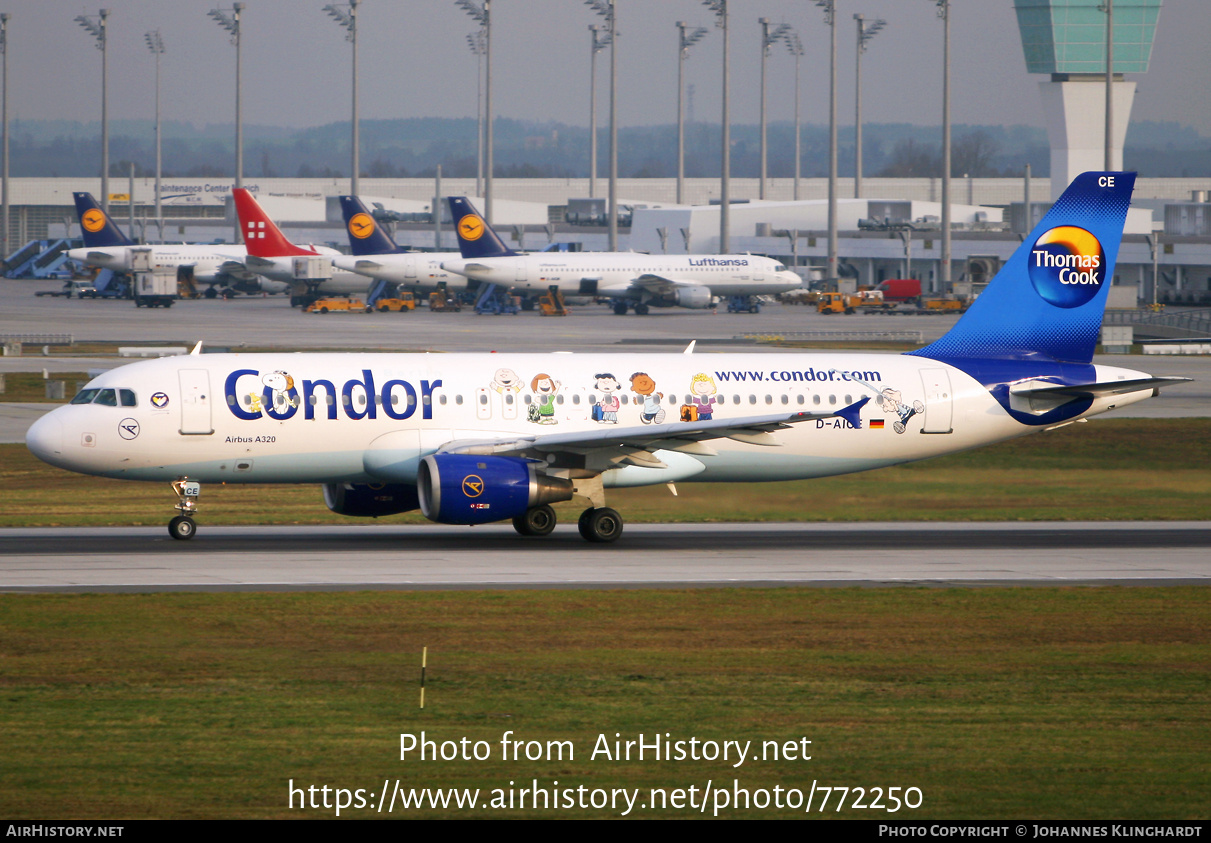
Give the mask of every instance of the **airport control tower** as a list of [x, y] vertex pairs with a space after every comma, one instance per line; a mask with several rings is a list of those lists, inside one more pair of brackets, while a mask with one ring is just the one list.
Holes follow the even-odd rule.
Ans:
[[[1104, 169], [1106, 41], [1106, 21], [1105, 0], [1014, 0], [1028, 73], [1050, 73], [1050, 80], [1040, 83], [1051, 148], [1052, 198], [1057, 198], [1076, 175], [1086, 171]], [[1122, 74], [1147, 72], [1155, 29], [1162, 0], [1113, 0], [1113, 20], [1112, 169], [1122, 169], [1122, 151], [1135, 91], [1135, 82], [1123, 81]]]

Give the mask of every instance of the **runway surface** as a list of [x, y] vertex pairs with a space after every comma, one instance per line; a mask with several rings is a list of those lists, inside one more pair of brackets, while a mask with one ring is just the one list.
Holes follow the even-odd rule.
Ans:
[[568, 525], [543, 539], [523, 539], [506, 526], [466, 527], [415, 526], [226, 528], [201, 525], [197, 539], [174, 542], [163, 528], [0, 529], [0, 591], [186, 591], [564, 588], [899, 585], [1142, 585], [1211, 584], [1211, 522], [1076, 523], [982, 524], [959, 523], [743, 524], [629, 525], [616, 545], [589, 545]]

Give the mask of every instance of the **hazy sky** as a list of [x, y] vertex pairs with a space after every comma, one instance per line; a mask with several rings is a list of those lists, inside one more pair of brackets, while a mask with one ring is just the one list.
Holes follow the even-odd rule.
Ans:
[[[109, 96], [111, 120], [153, 117], [154, 61], [144, 42], [144, 32], [159, 28], [167, 50], [162, 59], [162, 117], [201, 125], [233, 121], [235, 51], [226, 33], [205, 14], [218, 0], [109, 0]], [[359, 12], [360, 109], [362, 118], [471, 117], [476, 111], [476, 63], [464, 40], [477, 26], [452, 0], [363, 0]], [[351, 51], [343, 30], [322, 11], [323, 0], [246, 0], [243, 42], [244, 123], [303, 127], [349, 119]], [[588, 125], [589, 24], [600, 21], [580, 0], [493, 0], [493, 110], [500, 116]], [[863, 118], [870, 122], [940, 123], [942, 25], [932, 0], [838, 0], [838, 113], [841, 124], [852, 124], [856, 13], [889, 22], [863, 57]], [[703, 121], [719, 121], [722, 38], [707, 7], [694, 0], [617, 0], [619, 27], [619, 124], [673, 123], [676, 118], [676, 20], [711, 28], [707, 37], [691, 50], [686, 81], [695, 85], [695, 116]], [[73, 17], [99, 11], [76, 0], [0, 0], [0, 11], [10, 12], [8, 52], [10, 119], [100, 119], [100, 53]], [[1037, 83], [1047, 77], [1027, 74], [1011, 0], [951, 0], [952, 118], [955, 123], [1043, 125]], [[1177, 121], [1211, 135], [1211, 1], [1164, 0], [1148, 75], [1139, 75], [1133, 119]], [[828, 29], [814, 0], [731, 0], [731, 87], [733, 123], [758, 121], [759, 16], [794, 26], [807, 50], [801, 61], [803, 118], [806, 123], [828, 123]], [[786, 121], [793, 116], [794, 61], [780, 44], [769, 58], [769, 119]], [[606, 118], [609, 51], [598, 56], [599, 120]]]

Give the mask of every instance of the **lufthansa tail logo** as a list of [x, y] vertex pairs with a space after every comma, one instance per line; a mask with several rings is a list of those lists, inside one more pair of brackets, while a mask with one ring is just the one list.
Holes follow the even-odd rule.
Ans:
[[375, 226], [373, 218], [368, 214], [360, 211], [349, 219], [348, 226], [349, 233], [353, 236], [359, 239], [364, 239], [368, 237], [373, 233]]
[[468, 241], [474, 241], [479, 239], [483, 234], [485, 229], [483, 220], [474, 214], [468, 214], [459, 220], [458, 225], [458, 232], [462, 238]]
[[104, 213], [98, 209], [94, 208], [85, 211], [81, 218], [81, 223], [84, 229], [90, 232], [96, 232], [102, 229], [105, 225], [106, 221]]
[[466, 476], [462, 482], [462, 489], [465, 496], [474, 498], [482, 494], [484, 490], [484, 481], [477, 475], [472, 474]]

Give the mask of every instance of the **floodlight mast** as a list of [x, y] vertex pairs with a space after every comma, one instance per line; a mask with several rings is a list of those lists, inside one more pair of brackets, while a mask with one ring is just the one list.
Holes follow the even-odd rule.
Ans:
[[0, 259], [11, 255], [9, 236], [9, 219], [10, 215], [9, 196], [9, 141], [7, 99], [8, 82], [7, 63], [7, 30], [10, 13], [0, 13], [0, 72], [3, 76], [3, 80], [0, 84], [0, 115], [0, 130], [2, 134], [0, 160], [0, 226], [3, 230], [0, 234]]
[[591, 36], [590, 77], [590, 155], [589, 178], [589, 197], [593, 199], [596, 195], [597, 159], [596, 84], [596, 54], [612, 43], [612, 36], [606, 31], [606, 27], [597, 24], [593, 24], [588, 27]]
[[493, 152], [494, 142], [492, 112], [491, 34], [490, 0], [455, 0], [455, 4], [479, 24], [483, 35], [483, 53], [485, 62], [484, 85], [484, 110], [486, 161], [484, 169], [484, 217], [488, 224], [493, 223], [493, 183], [494, 157]]
[[825, 11], [825, 23], [830, 27], [830, 135], [828, 197], [828, 253], [826, 271], [826, 282], [834, 289], [838, 281], [837, 192], [837, 121], [836, 98], [836, 49], [835, 0], [815, 0], [815, 4]]
[[684, 203], [684, 141], [685, 121], [684, 96], [684, 63], [690, 48], [707, 34], [708, 30], [703, 27], [696, 27], [691, 31], [687, 33], [687, 24], [679, 20], [676, 24], [679, 33], [678, 76], [678, 172], [676, 190], [676, 201], [679, 205]]
[[359, 195], [359, 181], [360, 171], [359, 158], [360, 144], [359, 139], [357, 33], [357, 7], [360, 0], [350, 0], [348, 5], [327, 4], [323, 8], [331, 18], [347, 31], [346, 40], [352, 43], [352, 85], [351, 170], [350, 191], [352, 195]]
[[855, 168], [854, 197], [861, 198], [862, 164], [862, 129], [861, 106], [861, 57], [871, 39], [886, 26], [886, 21], [882, 19], [866, 22], [862, 14], [854, 14], [853, 18], [857, 24], [856, 74], [855, 91]]
[[109, 203], [108, 172], [109, 168], [108, 155], [109, 143], [107, 101], [107, 19], [110, 9], [100, 9], [97, 16], [79, 15], [73, 19], [95, 38], [102, 55], [102, 121], [101, 206], [108, 213]]
[[480, 28], [475, 33], [469, 33], [466, 37], [469, 49], [477, 59], [477, 83], [476, 134], [477, 148], [476, 197], [483, 196], [483, 178], [484, 156], [482, 87], [483, 79], [483, 60], [486, 50], [486, 34], [484, 29]]
[[951, 162], [950, 85], [949, 32], [949, 12], [950, 0], [929, 0], [935, 3], [938, 17], [942, 19], [944, 33], [943, 64], [943, 124], [942, 155], [942, 217], [941, 250], [938, 279], [942, 294], [952, 293], [951, 280], [951, 196], [950, 192]]
[[800, 60], [805, 52], [799, 35], [792, 29], [784, 40], [795, 61], [795, 86], [794, 90], [795, 110], [795, 154], [793, 199], [797, 202], [800, 198], [801, 150], [800, 99]]
[[155, 211], [160, 242], [164, 240], [162, 207], [161, 202], [161, 180], [162, 174], [160, 92], [160, 57], [165, 51], [159, 29], [145, 33], [145, 41], [149, 49], [155, 55], [155, 128], [156, 150], [155, 201]]
[[611, 49], [610, 66], [610, 166], [608, 196], [609, 251], [618, 251], [618, 212], [617, 189], [618, 172], [617, 111], [617, 55], [619, 34], [617, 30], [615, 0], [584, 0], [586, 4], [605, 19]]
[[245, 7], [243, 2], [234, 2], [230, 10], [222, 9], [214, 9], [206, 13], [222, 28], [231, 34], [231, 42], [236, 49], [236, 93], [235, 98], [236, 120], [236, 142], [235, 187], [242, 187], [243, 161], [241, 83], [241, 14]]
[[720, 232], [719, 253], [724, 254], [730, 252], [730, 125], [729, 102], [729, 49], [728, 26], [728, 0], [701, 0], [716, 16], [716, 27], [722, 30], [723, 35], [722, 88], [722, 138], [720, 194]]
[[771, 30], [769, 18], [760, 18], [758, 22], [762, 29], [761, 43], [760, 102], [760, 164], [759, 199], [763, 200], [767, 198], [767, 132], [766, 109], [766, 60], [770, 53], [771, 46], [784, 38], [790, 29], [789, 24], [783, 23]]

